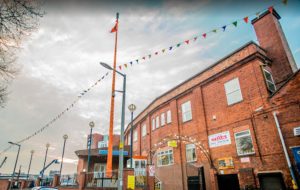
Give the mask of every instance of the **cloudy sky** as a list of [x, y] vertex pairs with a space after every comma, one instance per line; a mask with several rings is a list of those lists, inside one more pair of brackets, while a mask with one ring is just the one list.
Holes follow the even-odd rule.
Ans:
[[[229, 0], [219, 3], [208, 1], [188, 1], [184, 3], [177, 1], [123, 1], [110, 3], [102, 1], [98, 3], [87, 1], [57, 1], [43, 6], [46, 14], [40, 21], [39, 29], [22, 42], [22, 46], [18, 54], [18, 61], [19, 73], [9, 87], [9, 99], [5, 108], [0, 108], [0, 152], [9, 146], [8, 141], [16, 142], [32, 134], [50, 121], [74, 101], [83, 90], [88, 88], [108, 71], [99, 65], [100, 61], [111, 64], [113, 60], [114, 34], [108, 33], [114, 25], [116, 12], [120, 12], [119, 39], [117, 63], [119, 65], [135, 60], [199, 35], [239, 19], [252, 15], [273, 5], [278, 12], [282, 16], [281, 23], [296, 61], [300, 67], [300, 42], [299, 38], [300, 24], [300, 14], [298, 10], [300, 4], [298, 0], [290, 1], [286, 7], [278, 1], [258, 1], [250, 4]], [[228, 27], [225, 32], [219, 31], [215, 34], [211, 34], [205, 40], [201, 39], [188, 45], [184, 45], [159, 55], [123, 70], [127, 75], [127, 91], [126, 108], [131, 102], [137, 105], [136, 115], [140, 112], [155, 98], [176, 85], [202, 70], [251, 40], [257, 42], [253, 27], [240, 21], [237, 28]], [[109, 123], [109, 113], [111, 82], [111, 74], [77, 102], [74, 107], [40, 134], [22, 144], [18, 166], [22, 164], [22, 170], [27, 172], [30, 155], [30, 150], [35, 150], [31, 171], [36, 174], [42, 169], [47, 141], [51, 144], [48, 154], [48, 161], [61, 157], [63, 141], [62, 134], [68, 134], [69, 138], [66, 145], [64, 173], [76, 173], [76, 159], [75, 150], [84, 149], [86, 145], [86, 138], [89, 131], [88, 122], [95, 121], [94, 131], [107, 135]], [[6, 155], [7, 161], [1, 169], [0, 173], [11, 173], [18, 148], [14, 147], [0, 155], [0, 163]], [[121, 103], [121, 94], [116, 95], [115, 132], [119, 134]], [[121, 88], [122, 79], [117, 77], [117, 89]], [[126, 125], [130, 119], [130, 114], [126, 111]], [[59, 170], [59, 164], [49, 168], [53, 170]]]

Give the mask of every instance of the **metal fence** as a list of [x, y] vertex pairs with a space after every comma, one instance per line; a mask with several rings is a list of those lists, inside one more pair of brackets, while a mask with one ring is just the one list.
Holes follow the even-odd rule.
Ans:
[[118, 184], [118, 174], [117, 172], [113, 172], [113, 174], [111, 178], [107, 177], [105, 177], [105, 173], [103, 172], [91, 172], [86, 174], [86, 187], [100, 187], [113, 188], [117, 188]]
[[70, 175], [62, 175], [60, 179], [60, 186], [78, 186], [77, 175], [78, 174], [72, 174]]

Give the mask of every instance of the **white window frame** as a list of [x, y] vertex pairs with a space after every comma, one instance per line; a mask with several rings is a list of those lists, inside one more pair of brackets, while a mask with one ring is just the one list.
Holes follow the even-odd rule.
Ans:
[[161, 121], [161, 126], [164, 126], [166, 122], [165, 121], [165, 113], [161, 113], [161, 117], [159, 118], [161, 118], [160, 123]]
[[[157, 153], [157, 166], [159, 167], [173, 165], [174, 163], [173, 149], [169, 149], [165, 150], [162, 150]], [[162, 162], [162, 158], [164, 158], [167, 157], [168, 159], [168, 164], [163, 164]]]
[[129, 132], [127, 143], [127, 145], [131, 145], [131, 134]]
[[[237, 132], [234, 134], [235, 138], [236, 149], [237, 151], [238, 156], [242, 156], [255, 154], [254, 146], [250, 130], [248, 129], [249, 130], [245, 130]], [[238, 139], [245, 137], [249, 136], [251, 141], [252, 147], [252, 151], [247, 153], [241, 153], [240, 150], [238, 143], [237, 145]], [[247, 132], [247, 134], [239, 135], [242, 133], [244, 133]]]
[[184, 102], [186, 103], [181, 104], [182, 118], [182, 122], [186, 122], [192, 120], [192, 111], [191, 102], [190, 100], [188, 101]]
[[[189, 162], [193, 162], [197, 161], [196, 147], [195, 144], [186, 144], [186, 161]], [[188, 154], [192, 153], [190, 154], [192, 154], [192, 160], [189, 160], [188, 158]], [[195, 158], [193, 158], [193, 154], [195, 154]]]
[[155, 118], [152, 118], [152, 130], [155, 130]]
[[146, 136], [147, 132], [147, 127], [145, 123], [142, 127], [142, 135], [143, 137]]
[[[271, 72], [270, 72], [267, 70], [263, 68], [264, 76], [266, 82], [267, 88], [271, 93], [274, 93], [276, 90], [276, 86], [272, 75]], [[272, 80], [268, 80], [266, 74], [267, 73], [270, 75], [271, 79]], [[274, 87], [274, 91], [271, 89], [269, 85], [272, 85]]]
[[[226, 94], [227, 102], [228, 105], [232, 105], [239, 102], [243, 101], [243, 98], [240, 86], [239, 79], [237, 76], [236, 78], [232, 79], [224, 84], [225, 94]], [[235, 84], [233, 83], [236, 83], [233, 89], [229, 89], [229, 85]], [[238, 99], [234, 100], [233, 98], [232, 100], [233, 95], [238, 95]]]
[[156, 116], [156, 122], [155, 122], [156, 124], [156, 128], [159, 128], [160, 126], [159, 120], [159, 116]]
[[167, 124], [171, 123], [172, 122], [171, 111], [172, 110], [168, 110], [167, 113]]
[[134, 129], [133, 136], [133, 140], [135, 143], [138, 139], [138, 133], [137, 128], [135, 131]]

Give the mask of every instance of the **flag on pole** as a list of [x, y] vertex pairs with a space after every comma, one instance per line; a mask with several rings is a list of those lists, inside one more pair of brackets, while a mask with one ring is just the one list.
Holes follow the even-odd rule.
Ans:
[[115, 26], [111, 29], [110, 33], [113, 33], [117, 31], [118, 29], [118, 21], [116, 21]]

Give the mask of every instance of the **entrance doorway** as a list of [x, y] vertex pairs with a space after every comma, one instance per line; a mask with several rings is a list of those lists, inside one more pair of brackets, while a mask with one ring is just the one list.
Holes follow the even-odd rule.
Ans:
[[240, 190], [238, 176], [237, 174], [227, 174], [225, 175], [219, 175], [217, 176], [218, 182], [218, 184], [219, 190]]
[[283, 177], [281, 173], [262, 173], [258, 174], [261, 189], [264, 190], [285, 190], [286, 188], [284, 182]]
[[205, 178], [204, 173], [204, 168], [202, 167], [201, 166], [198, 170], [198, 176], [188, 176], [188, 190], [206, 190]]

